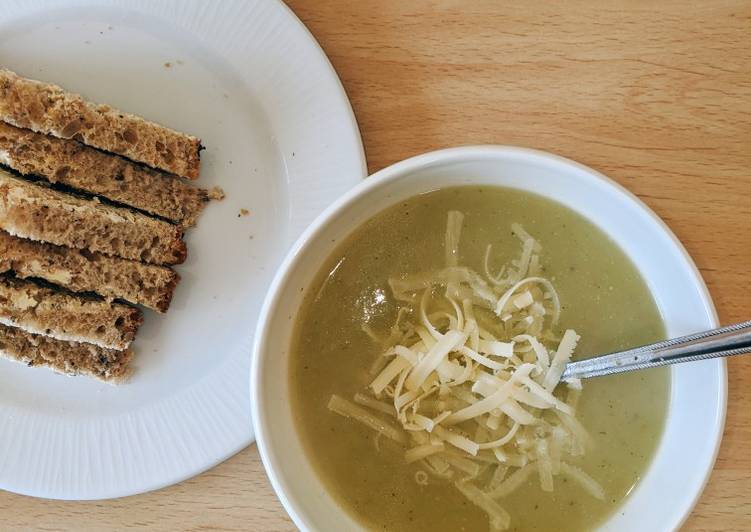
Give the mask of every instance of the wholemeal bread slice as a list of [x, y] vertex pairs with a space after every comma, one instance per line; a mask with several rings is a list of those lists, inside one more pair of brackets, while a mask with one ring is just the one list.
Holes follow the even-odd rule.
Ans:
[[140, 304], [162, 313], [167, 311], [175, 288], [180, 279], [178, 274], [170, 268], [133, 261], [15, 237], [0, 230], [0, 273], [12, 271], [19, 278], [38, 278], [63, 287], [74, 292], [94, 292], [106, 298], [120, 298], [133, 303]]
[[130, 350], [112, 350], [89, 344], [57, 340], [46, 336], [29, 333], [21, 329], [0, 324], [0, 356], [30, 366], [47, 367], [59, 373], [72, 376], [85, 375], [110, 384], [120, 384], [126, 381], [133, 371], [130, 365], [134, 353]]
[[195, 225], [198, 217], [210, 198], [208, 191], [192, 186], [184, 179], [139, 165], [116, 155], [107, 154], [72, 140], [60, 139], [0, 122], [0, 162], [22, 174], [41, 177], [52, 183], [57, 183], [156, 215], [187, 227]]
[[198, 138], [172, 130], [130, 114], [84, 100], [80, 95], [67, 92], [58, 86], [24, 78], [8, 70], [0, 70], [0, 120], [21, 127], [67, 139], [73, 139], [102, 150], [118, 154], [149, 166], [191, 179], [196, 179], [199, 173], [201, 143]]
[[0, 170], [0, 228], [15, 236], [136, 260], [158, 264], [178, 264], [185, 260], [187, 252], [180, 227], [122, 208], [114, 207], [83, 199], [14, 177], [4, 170]]
[[141, 310], [121, 303], [111, 303], [96, 297], [78, 295], [54, 290], [29, 281], [2, 275], [0, 279], [0, 324], [18, 327], [34, 334], [41, 334], [61, 340], [90, 343], [106, 348], [118, 350], [126, 349], [132, 341], [143, 320]]

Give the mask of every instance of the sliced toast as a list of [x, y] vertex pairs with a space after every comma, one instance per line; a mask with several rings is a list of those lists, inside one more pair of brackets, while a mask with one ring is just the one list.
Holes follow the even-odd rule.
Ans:
[[0, 324], [17, 327], [34, 334], [46, 335], [59, 340], [90, 343], [102, 347], [117, 350], [123, 350], [128, 348], [143, 320], [142, 313], [136, 308], [121, 303], [109, 302], [97, 297], [78, 295], [54, 290], [27, 280], [23, 280], [0, 274]]
[[77, 190], [105, 198], [171, 221], [187, 227], [193, 226], [210, 198], [210, 192], [193, 186], [179, 177], [139, 165], [117, 155], [107, 154], [72, 140], [61, 139], [24, 129], [0, 122], [0, 162], [24, 175], [40, 177], [52, 183], [58, 183]]
[[21, 329], [0, 324], [0, 356], [30, 366], [47, 367], [59, 373], [72, 376], [85, 375], [110, 384], [120, 384], [126, 381], [132, 372], [130, 365], [134, 353], [130, 350], [117, 350], [107, 349], [91, 344], [63, 341], [45, 336], [30, 333]]
[[0, 170], [0, 228], [13, 235], [39, 241], [157, 264], [181, 264], [187, 256], [187, 250], [182, 238], [183, 232], [180, 227], [127, 209], [104, 205], [98, 202], [83, 199], [14, 177], [4, 170]]
[[8, 70], [0, 70], [0, 120], [16, 126], [66, 139], [73, 139], [101, 150], [118, 154], [146, 165], [190, 179], [196, 179], [199, 174], [201, 144], [199, 139], [109, 107], [87, 101], [77, 94], [68, 92], [58, 86], [34, 80], [23, 78]]
[[19, 278], [38, 278], [63, 287], [74, 292], [93, 292], [110, 299], [119, 298], [135, 304], [139, 304], [161, 313], [167, 312], [174, 290], [180, 278], [176, 272], [166, 267], [139, 263], [135, 261], [18, 238], [0, 230], [0, 273], [12, 271]]

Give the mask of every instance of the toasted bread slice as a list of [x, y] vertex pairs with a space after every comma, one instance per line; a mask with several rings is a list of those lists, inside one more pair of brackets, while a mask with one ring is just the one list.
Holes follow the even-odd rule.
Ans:
[[126, 381], [132, 372], [130, 364], [134, 354], [131, 350], [120, 351], [103, 348], [89, 344], [63, 341], [44, 336], [29, 333], [21, 329], [0, 324], [0, 356], [30, 366], [47, 367], [59, 373], [72, 376], [85, 375], [110, 384], [120, 384]]
[[110, 303], [98, 297], [77, 295], [54, 290], [29, 281], [2, 275], [0, 279], [0, 324], [17, 327], [31, 333], [49, 336], [60, 340], [89, 343], [110, 349], [121, 350], [128, 348], [143, 320], [141, 310], [121, 303]]
[[118, 154], [151, 167], [195, 180], [199, 174], [201, 144], [198, 138], [147, 121], [137, 116], [84, 100], [80, 95], [68, 92], [58, 86], [24, 78], [8, 70], [0, 70], [0, 120], [16, 126], [66, 139], [74, 139], [101, 150]]
[[136, 260], [157, 264], [175, 264], [183, 262], [188, 254], [182, 238], [183, 231], [180, 227], [126, 209], [104, 205], [94, 201], [82, 199], [15, 177], [0, 169], [0, 228], [15, 236]]
[[163, 313], [167, 311], [175, 288], [180, 278], [176, 272], [166, 267], [139, 263], [139, 262], [18, 238], [0, 230], [0, 273], [11, 271], [19, 278], [38, 278], [63, 287], [74, 292], [94, 292], [106, 298], [120, 298], [129, 302], [143, 305], [158, 312]]
[[187, 227], [193, 226], [210, 198], [210, 192], [193, 186], [179, 177], [142, 166], [116, 155], [107, 154], [72, 140], [60, 139], [0, 122], [0, 162], [24, 175], [41, 177], [52, 183], [58, 183], [74, 189], [105, 198], [166, 219]]

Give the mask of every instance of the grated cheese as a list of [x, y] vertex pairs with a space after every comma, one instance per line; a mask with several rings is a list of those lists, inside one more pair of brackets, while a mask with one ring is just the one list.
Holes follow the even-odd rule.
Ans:
[[[354, 395], [355, 404], [335, 395], [330, 399], [329, 410], [357, 421], [404, 446], [404, 463], [420, 463], [422, 469], [414, 477], [419, 484], [427, 483], [428, 476], [451, 481], [466, 498], [487, 513], [493, 531], [510, 527], [510, 515], [496, 502], [510, 495], [535, 475], [544, 491], [555, 491], [557, 475], [566, 475], [597, 499], [605, 496], [601, 485], [565, 460], [583, 455], [592, 443], [586, 430], [576, 418], [577, 404], [582, 391], [581, 381], [573, 380], [560, 387], [561, 377], [580, 337], [572, 330], [566, 330], [560, 338], [557, 328], [561, 307], [553, 282], [541, 276], [540, 244], [517, 223], [511, 229], [521, 243], [520, 257], [502, 266], [495, 275], [491, 273], [492, 246], [487, 246], [484, 261], [485, 277], [459, 264], [459, 246], [464, 216], [456, 211], [449, 212], [445, 242], [445, 268], [388, 280], [394, 299], [402, 303], [395, 324], [382, 335], [367, 326], [362, 330], [384, 349], [370, 370], [376, 373], [366, 391]], [[482, 478], [486, 489], [478, 487]]]
[[405, 463], [411, 463], [426, 458], [431, 455], [444, 451], [445, 447], [443, 443], [439, 442], [440, 443], [431, 443], [417, 446], [412, 448], [405, 452]]

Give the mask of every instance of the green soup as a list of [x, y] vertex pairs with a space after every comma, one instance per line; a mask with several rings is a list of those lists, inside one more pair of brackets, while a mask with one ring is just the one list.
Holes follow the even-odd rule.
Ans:
[[[520, 223], [542, 246], [540, 260], [546, 277], [555, 284], [562, 304], [560, 327], [575, 329], [581, 338], [574, 357], [581, 358], [664, 339], [664, 325], [645, 282], [629, 259], [600, 229], [566, 207], [530, 193], [498, 187], [457, 187], [426, 193], [389, 208], [364, 224], [338, 246], [307, 291], [296, 321], [290, 376], [293, 412], [308, 455], [328, 490], [357, 521], [370, 530], [417, 531], [487, 531], [488, 515], [468, 501], [448, 482], [432, 478], [424, 486], [414, 480], [420, 464], [405, 464], [403, 449], [393, 445], [374, 446], [374, 434], [369, 428], [328, 411], [327, 404], [332, 394], [350, 397], [367, 386], [372, 378], [367, 371], [381, 350], [363, 331], [363, 324], [375, 330], [387, 330], [395, 320], [398, 306], [387, 284], [388, 277], [435, 268], [443, 263], [447, 212], [454, 209], [465, 214], [460, 250], [461, 263], [482, 272], [486, 244], [491, 243], [496, 254], [516, 257], [520, 243], [509, 234], [512, 222]], [[605, 500], [592, 499], [579, 485], [557, 478], [554, 492], [543, 492], [534, 476], [501, 503], [511, 515], [511, 530], [579, 531], [594, 529], [619, 507], [646, 470], [658, 444], [665, 421], [669, 383], [668, 371], [657, 369], [584, 381], [577, 417], [592, 436], [593, 448], [573, 463], [604, 487]]]

